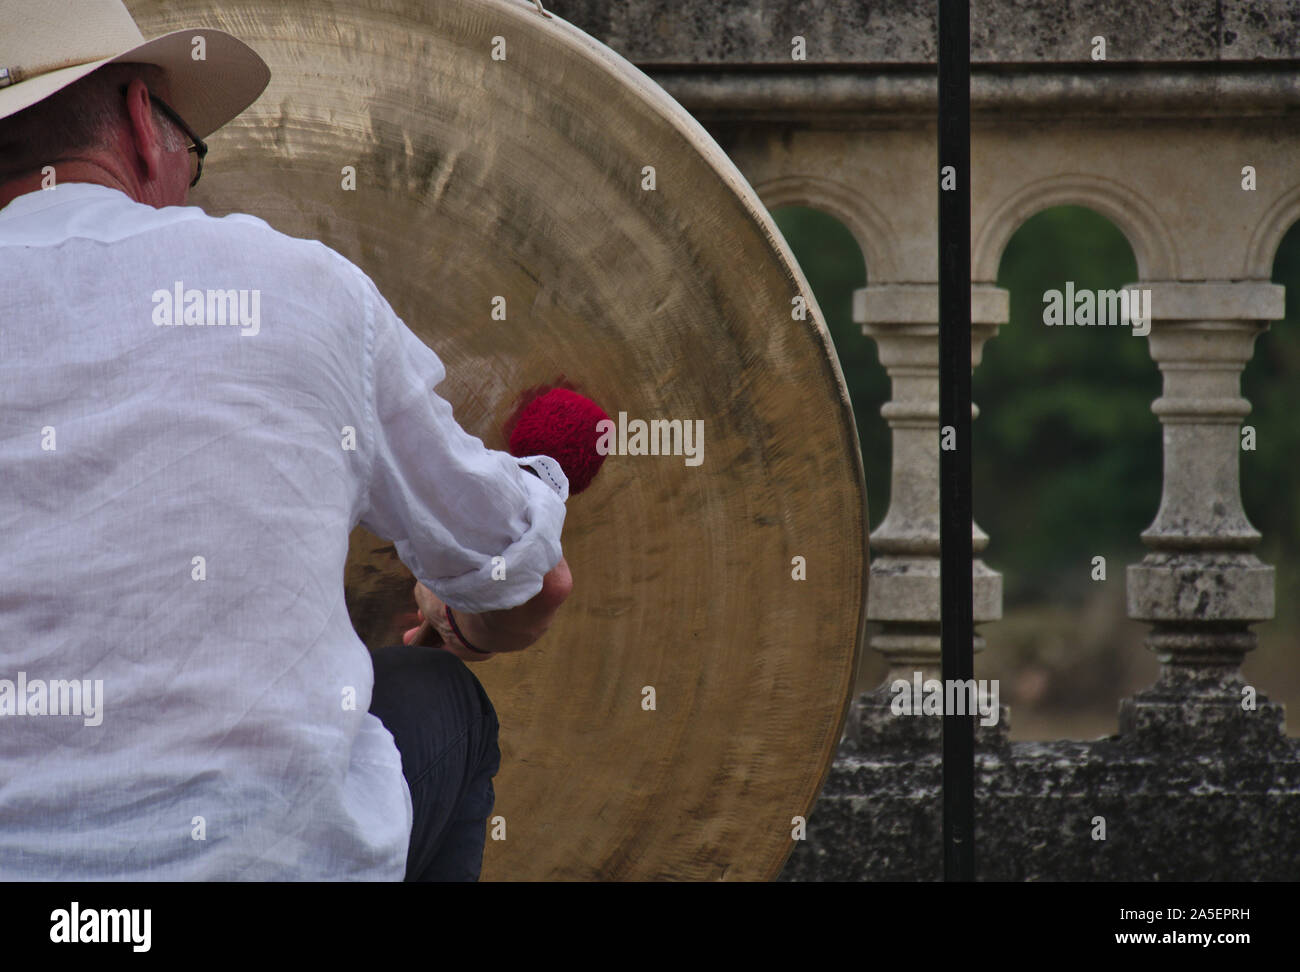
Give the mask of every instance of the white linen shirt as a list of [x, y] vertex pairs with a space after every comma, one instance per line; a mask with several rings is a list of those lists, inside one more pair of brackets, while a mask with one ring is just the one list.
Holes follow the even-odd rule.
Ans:
[[[391, 540], [412, 572], [454, 608], [473, 612], [515, 606], [535, 595], [558, 560], [568, 483], [554, 461], [489, 450], [454, 421], [450, 404], [431, 390], [446, 374], [440, 359], [404, 325], [363, 272], [320, 242], [292, 239], [245, 214], [213, 219], [196, 207], [151, 208], [105, 186], [71, 183], [21, 196], [0, 211], [0, 853], [0, 880], [402, 880], [412, 821], [411, 799], [391, 733], [369, 712], [374, 668], [344, 609], [343, 576], [350, 529], [359, 523]], [[244, 290], [248, 324], [213, 324], [224, 297], [200, 307], [186, 297], [169, 324], [163, 296], [186, 290]], [[59, 679], [88, 689], [81, 715], [71, 714], [74, 690]], [[506, 580], [492, 579], [495, 556], [505, 557]], [[87, 715], [99, 680], [103, 682], [98, 716]], [[184, 324], [186, 305], [209, 323]]]

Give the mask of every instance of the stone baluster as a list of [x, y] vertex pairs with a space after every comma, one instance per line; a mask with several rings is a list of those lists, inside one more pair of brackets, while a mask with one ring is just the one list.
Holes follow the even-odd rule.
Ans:
[[1155, 684], [1120, 704], [1120, 739], [1153, 747], [1280, 744], [1283, 737], [1283, 710], [1247, 686], [1239, 670], [1245, 653], [1255, 647], [1257, 637], [1248, 627], [1274, 615], [1274, 571], [1251, 552], [1261, 538], [1245, 516], [1239, 488], [1239, 457], [1242, 447], [1242, 420], [1250, 411], [1250, 403], [1240, 396], [1240, 376], [1257, 336], [1284, 313], [1284, 287], [1262, 282], [1149, 282], [1129, 286], [1150, 290], [1149, 349], [1163, 376], [1163, 394], [1151, 404], [1163, 427], [1163, 486], [1159, 511], [1141, 539], [1150, 550], [1140, 563], [1127, 567], [1128, 616], [1153, 625], [1145, 643], [1161, 660], [1160, 674]]
[[[887, 658], [890, 670], [881, 686], [854, 701], [843, 746], [848, 750], [869, 751], [896, 745], [936, 745], [941, 733], [941, 718], [899, 718], [892, 714], [890, 685], [898, 678], [911, 684], [917, 671], [923, 679], [940, 678], [939, 394], [939, 305], [937, 284], [889, 284], [868, 286], [855, 292], [854, 319], [877, 344], [879, 357], [891, 380], [892, 398], [880, 409], [892, 432], [891, 505], [870, 539], [873, 550], [868, 593], [868, 619], [881, 625], [868, 644]], [[972, 287], [972, 366], [979, 365], [984, 344], [1009, 317], [1008, 292], [993, 285]], [[1002, 601], [1001, 575], [978, 559], [990, 539], [972, 522], [973, 549], [974, 619], [977, 624], [1001, 618]], [[1005, 718], [999, 718], [995, 735], [1005, 739]], [[977, 634], [974, 649], [980, 651], [984, 640]]]

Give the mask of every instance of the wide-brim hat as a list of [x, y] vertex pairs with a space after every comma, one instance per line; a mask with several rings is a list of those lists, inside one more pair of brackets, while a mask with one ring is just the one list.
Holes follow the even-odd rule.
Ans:
[[168, 77], [170, 106], [203, 138], [245, 110], [262, 93], [271, 78], [268, 66], [250, 47], [226, 32], [203, 28], [177, 30], [147, 42], [121, 0], [0, 0], [0, 120], [28, 108], [109, 62], [151, 63], [163, 69]]

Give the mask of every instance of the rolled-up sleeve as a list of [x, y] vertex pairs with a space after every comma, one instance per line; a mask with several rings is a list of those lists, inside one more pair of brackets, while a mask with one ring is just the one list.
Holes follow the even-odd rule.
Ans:
[[[541, 591], [543, 576], [561, 560], [561, 535], [569, 484], [558, 464], [545, 457], [516, 457], [488, 447], [457, 424], [450, 404], [433, 390], [446, 374], [439, 357], [410, 331], [367, 278], [370, 339], [368, 442], [369, 451], [368, 506], [359, 523], [394, 543], [399, 557], [415, 576], [451, 607], [470, 613], [518, 606]], [[526, 465], [537, 469], [537, 477], [523, 470]]]

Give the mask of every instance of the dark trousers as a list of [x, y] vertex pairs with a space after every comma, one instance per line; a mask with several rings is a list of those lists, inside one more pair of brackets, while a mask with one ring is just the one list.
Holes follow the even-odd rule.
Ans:
[[499, 768], [498, 718], [481, 682], [458, 657], [438, 648], [391, 646], [372, 652], [375, 680], [370, 710], [391, 732], [401, 756], [403, 772], [411, 792], [414, 817], [406, 874], [406, 881], [478, 881], [481, 869], [487, 822], [496, 800], [492, 780]]

